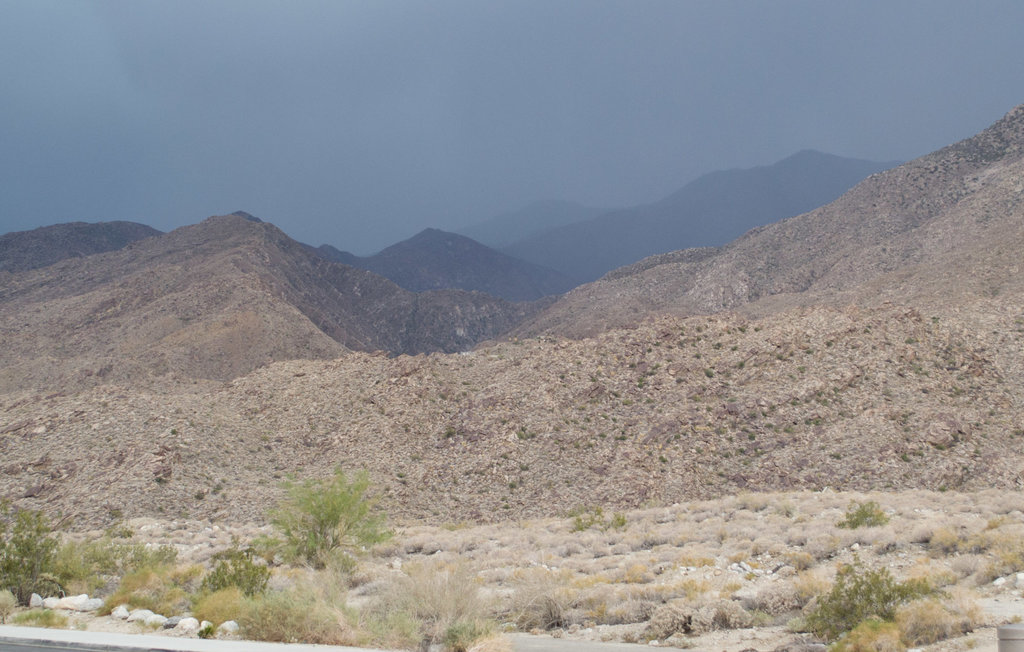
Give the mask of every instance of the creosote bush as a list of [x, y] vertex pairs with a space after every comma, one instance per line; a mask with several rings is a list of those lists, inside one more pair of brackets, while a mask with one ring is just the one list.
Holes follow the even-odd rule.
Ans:
[[250, 597], [263, 593], [266, 589], [270, 576], [270, 570], [265, 566], [254, 561], [254, 554], [251, 548], [240, 549], [236, 546], [218, 553], [213, 557], [217, 562], [215, 566], [204, 578], [199, 589], [204, 593], [213, 593], [229, 587], [235, 587], [244, 595]]
[[872, 616], [890, 622], [900, 606], [932, 592], [930, 585], [922, 580], [896, 581], [886, 568], [868, 570], [858, 558], [852, 563], [841, 568], [829, 593], [820, 597], [816, 607], [807, 617], [806, 622], [809, 631], [830, 641], [836, 640], [840, 635], [853, 629]]
[[867, 501], [862, 503], [852, 502], [847, 509], [844, 518], [836, 524], [839, 528], [853, 529], [864, 527], [875, 527], [884, 525], [889, 522], [889, 518], [881, 508], [876, 501]]
[[284, 485], [286, 496], [275, 511], [271, 512], [271, 520], [283, 535], [282, 548], [287, 558], [304, 562], [315, 568], [324, 568], [331, 557], [339, 552], [348, 555], [362, 548], [387, 540], [392, 534], [385, 526], [386, 515], [376, 510], [377, 499], [368, 495], [369, 477], [365, 471], [358, 472], [351, 480], [338, 468], [332, 477], [326, 480], [305, 480], [301, 482], [287, 481]]
[[42, 512], [30, 510], [19, 510], [12, 513], [8, 503], [0, 503], [0, 590], [10, 590], [19, 603], [25, 605], [33, 592], [49, 595], [60, 593], [62, 588], [53, 573], [54, 561], [59, 542], [51, 533], [51, 527]]

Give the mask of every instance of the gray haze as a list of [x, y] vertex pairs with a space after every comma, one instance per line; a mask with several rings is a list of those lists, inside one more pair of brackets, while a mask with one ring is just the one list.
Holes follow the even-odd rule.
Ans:
[[805, 148], [872, 160], [910, 159], [975, 133], [1024, 100], [1024, 66], [1020, 65], [1024, 4], [1018, 0], [967, 2], [952, 0], [827, 2], [639, 0], [349, 2], [0, 0], [0, 233], [67, 221], [134, 220], [166, 230], [239, 208], [271, 221], [299, 240], [368, 254], [429, 226], [452, 229], [542, 199], [565, 199], [593, 206], [616, 207], [655, 201], [706, 171], [772, 163]]

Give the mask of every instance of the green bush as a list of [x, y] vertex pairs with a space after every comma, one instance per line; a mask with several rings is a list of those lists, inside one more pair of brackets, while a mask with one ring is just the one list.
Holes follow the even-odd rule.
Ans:
[[27, 604], [32, 593], [53, 595], [61, 592], [62, 588], [52, 573], [58, 541], [51, 533], [51, 528], [42, 512], [30, 510], [20, 510], [13, 513], [5, 502], [0, 507], [0, 589], [10, 590], [20, 604]]
[[68, 593], [93, 593], [114, 584], [125, 575], [147, 567], [172, 567], [176, 561], [177, 551], [171, 546], [148, 547], [144, 545], [117, 541], [106, 536], [98, 540], [79, 542], [69, 541], [60, 546], [55, 555], [53, 573]]
[[843, 519], [837, 523], [837, 527], [849, 529], [854, 529], [862, 527], [874, 527], [884, 525], [889, 522], [889, 518], [881, 508], [876, 501], [868, 501], [863, 503], [852, 502], [848, 507]]
[[308, 479], [302, 482], [287, 482], [283, 485], [287, 494], [276, 510], [271, 513], [271, 520], [284, 536], [283, 549], [288, 558], [305, 562], [316, 568], [324, 568], [330, 557], [338, 552], [348, 554], [357, 549], [387, 540], [392, 534], [385, 527], [386, 514], [376, 511], [376, 499], [367, 495], [369, 476], [364, 470], [349, 480], [339, 468], [332, 478], [323, 481]]
[[896, 609], [902, 605], [932, 592], [930, 585], [923, 580], [896, 581], [886, 568], [868, 570], [858, 559], [853, 564], [845, 565], [839, 570], [836, 580], [829, 593], [820, 597], [816, 607], [808, 616], [806, 623], [809, 631], [830, 641], [837, 639], [840, 635], [853, 629], [870, 617], [875, 617], [888, 622], [894, 618]]
[[236, 587], [246, 596], [250, 597], [263, 593], [266, 589], [270, 576], [270, 570], [265, 566], [257, 563], [253, 560], [254, 554], [251, 548], [241, 549], [235, 547], [218, 553], [213, 557], [217, 562], [212, 571], [206, 575], [201, 584], [200, 591], [204, 593], [212, 593], [230, 587]]

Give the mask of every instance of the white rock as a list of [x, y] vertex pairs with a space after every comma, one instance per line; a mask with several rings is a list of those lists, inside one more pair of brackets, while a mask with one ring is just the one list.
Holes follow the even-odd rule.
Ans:
[[38, 608], [43, 606], [43, 600], [41, 596], [36, 593], [32, 593], [30, 597], [29, 606], [32, 608]]
[[85, 603], [83, 610], [89, 612], [99, 610], [104, 604], [104, 600], [99, 598], [92, 598]]
[[200, 629], [200, 622], [196, 619], [192, 617], [185, 617], [179, 622], [175, 628], [175, 630], [186, 634], [193, 634]]
[[137, 609], [130, 612], [129, 616], [127, 617], [127, 621], [130, 622], [144, 621], [150, 616], [154, 615], [153, 612], [147, 609]]
[[68, 596], [60, 599], [54, 608], [58, 609], [76, 611], [85, 611], [85, 604], [89, 601], [89, 597], [86, 593], [74, 596]]
[[213, 626], [211, 622], [209, 621], [204, 620], [200, 622], [199, 629], [202, 630]]
[[233, 619], [222, 623], [218, 626], [216, 631], [218, 636], [225, 635], [233, 635], [237, 633], [239, 629], [239, 625]]
[[1024, 588], [1024, 573], [1017, 573], [1015, 577], [1015, 586], [1019, 588]]
[[1007, 583], [1007, 579], [1004, 577], [1000, 577], [995, 579], [992, 583], [995, 586], [1002, 586]]
[[43, 598], [42, 606], [47, 609], [55, 609], [60, 602], [60, 598], [53, 597]]
[[159, 614], [151, 613], [152, 614], [145, 618], [144, 623], [147, 626], [155, 627], [159, 627], [163, 625], [168, 619], [164, 616]]
[[111, 612], [111, 616], [118, 619], [125, 620], [129, 617], [130, 613], [126, 605], [119, 605]]

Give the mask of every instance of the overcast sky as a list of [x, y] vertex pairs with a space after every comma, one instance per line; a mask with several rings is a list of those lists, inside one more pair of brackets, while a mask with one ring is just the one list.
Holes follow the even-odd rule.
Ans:
[[97, 1], [0, 0], [0, 233], [68, 221], [134, 220], [167, 230], [240, 208], [276, 224], [297, 239], [367, 254], [428, 227], [453, 228], [543, 199], [566, 199], [602, 208], [657, 201], [706, 171], [768, 164], [806, 148], [872, 160], [910, 159], [971, 135], [1024, 101], [1024, 4], [1018, 0], [825, 1], [555, 0], [280, 1], [236, 0]]

